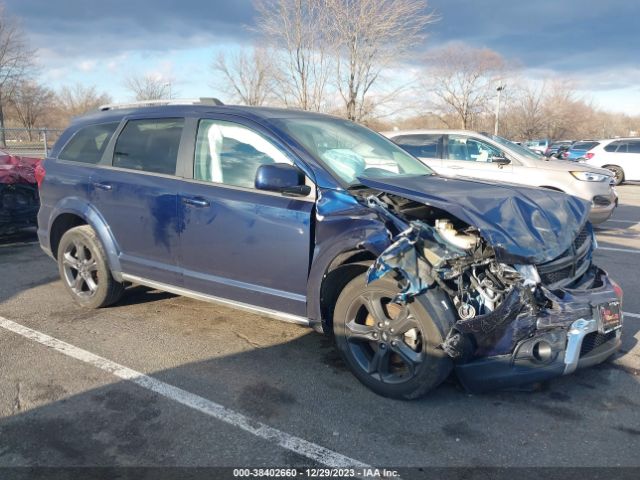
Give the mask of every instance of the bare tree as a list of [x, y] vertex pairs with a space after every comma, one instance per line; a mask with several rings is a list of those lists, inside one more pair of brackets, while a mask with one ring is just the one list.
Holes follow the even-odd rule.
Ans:
[[[330, 41], [334, 43], [337, 50], [337, 87], [344, 102], [346, 118], [359, 122], [367, 116], [370, 104], [367, 100], [367, 96], [385, 68], [398, 64], [415, 47], [424, 43], [426, 26], [436, 20], [435, 14], [427, 12], [427, 2], [422, 0], [326, 0], [330, 21], [328, 28]], [[396, 96], [387, 94], [387, 100]]]
[[488, 103], [495, 93], [495, 89], [506, 70], [506, 62], [498, 53], [489, 49], [478, 49], [470, 47], [464, 44], [457, 43], [439, 49], [427, 56], [427, 60], [430, 64], [427, 78], [429, 83], [424, 86], [431, 89], [436, 98], [436, 106], [443, 115], [444, 120], [449, 114], [455, 118], [457, 125], [449, 125], [450, 127], [471, 128], [474, 120], [477, 116], [489, 109]]
[[172, 96], [171, 87], [171, 82], [159, 76], [151, 75], [146, 75], [142, 76], [131, 76], [126, 78], [124, 82], [125, 87], [132, 93], [137, 101], [154, 100], [164, 99]]
[[28, 46], [22, 30], [19, 24], [16, 20], [5, 13], [4, 8], [0, 3], [0, 145], [5, 146], [4, 125], [4, 109], [14, 90], [21, 80], [25, 78], [28, 72], [33, 66], [34, 51], [30, 50]]
[[61, 127], [67, 125], [72, 118], [97, 109], [102, 105], [107, 104], [112, 102], [112, 98], [106, 93], [99, 93], [94, 86], [86, 86], [78, 83], [76, 84], [62, 87], [57, 93], [56, 98], [56, 107], [52, 115], [48, 115], [49, 122], [53, 125]]
[[254, 4], [258, 14], [257, 27], [263, 38], [275, 48], [283, 53], [277, 63], [278, 71], [276, 76], [277, 92], [285, 104], [307, 110], [318, 111], [325, 110], [325, 96], [331, 65], [327, 37], [327, 15], [326, 0], [255, 0]]
[[[38, 123], [48, 112], [53, 107], [55, 95], [50, 89], [34, 82], [23, 82], [15, 88], [10, 103], [18, 120], [22, 126], [28, 129], [34, 129]], [[29, 139], [32, 140], [32, 134], [29, 130]]]
[[578, 138], [585, 135], [589, 128], [589, 124], [595, 112], [593, 106], [583, 99], [578, 96], [571, 82], [566, 80], [557, 80], [551, 83], [545, 96], [544, 109], [545, 120], [546, 122], [545, 129], [546, 137], [552, 139]]
[[237, 101], [246, 105], [258, 106], [265, 104], [267, 100], [273, 93], [275, 77], [271, 54], [265, 48], [253, 48], [251, 53], [244, 51], [228, 58], [224, 53], [220, 53], [215, 59], [212, 67], [215, 74], [222, 77], [215, 82], [221, 84], [231, 97]]
[[539, 85], [525, 84], [513, 89], [517, 90], [510, 105], [506, 108], [505, 121], [509, 126], [512, 134], [521, 139], [532, 139], [546, 134], [545, 130], [546, 128], [545, 96], [547, 92], [547, 85], [546, 81]]

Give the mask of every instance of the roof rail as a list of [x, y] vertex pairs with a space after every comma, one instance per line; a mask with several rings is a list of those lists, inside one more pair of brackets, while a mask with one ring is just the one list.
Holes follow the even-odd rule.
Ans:
[[212, 97], [199, 97], [201, 98], [185, 99], [170, 99], [148, 100], [121, 103], [107, 104], [99, 106], [99, 111], [106, 111], [110, 110], [134, 108], [172, 105], [215, 105], [219, 106], [224, 105], [219, 99]]

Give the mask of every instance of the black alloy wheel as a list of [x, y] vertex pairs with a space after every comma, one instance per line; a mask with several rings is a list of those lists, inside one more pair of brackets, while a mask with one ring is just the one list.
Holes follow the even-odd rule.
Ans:
[[378, 394], [394, 398], [411, 399], [420, 396], [441, 383], [451, 370], [451, 361], [439, 346], [443, 341], [449, 326], [444, 319], [432, 314], [434, 310], [429, 305], [432, 294], [424, 294], [404, 305], [392, 302], [399, 289], [396, 280], [383, 278], [367, 286], [363, 274], [347, 284], [339, 296], [334, 313], [333, 328], [336, 344], [347, 365], [359, 380]]

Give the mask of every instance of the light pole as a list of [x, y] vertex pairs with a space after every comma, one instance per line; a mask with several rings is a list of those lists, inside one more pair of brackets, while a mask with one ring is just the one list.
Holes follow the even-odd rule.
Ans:
[[168, 82], [163, 85], [163, 86], [168, 88], [169, 100], [173, 99], [172, 98], [172, 93], [171, 86], [172, 88], [171, 82]]
[[502, 90], [503, 91], [506, 87], [506, 85], [502, 84], [500, 84], [496, 89], [498, 93], [497, 94], [497, 101], [495, 117], [494, 135], [498, 136], [499, 126], [500, 104]]

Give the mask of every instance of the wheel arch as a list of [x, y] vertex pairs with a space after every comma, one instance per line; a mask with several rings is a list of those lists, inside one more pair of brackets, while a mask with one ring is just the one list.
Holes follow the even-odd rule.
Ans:
[[623, 175], [623, 181], [625, 177], [625, 171], [623, 167], [617, 164], [611, 163], [605, 163], [601, 168], [605, 169], [609, 169], [609, 167], [613, 167], [617, 168], [621, 170]]
[[49, 223], [49, 247], [54, 258], [57, 258], [57, 251], [60, 240], [66, 231], [80, 225], [88, 225], [92, 227], [96, 233], [105, 251], [107, 258], [107, 262], [113, 276], [117, 281], [122, 282], [122, 273], [119, 258], [119, 248], [106, 222], [96, 209], [89, 204], [77, 198], [69, 198], [60, 202], [52, 212]]
[[551, 190], [563, 193], [565, 193], [565, 191], [557, 187], [548, 185], [540, 185], [539, 189], [540, 188], [542, 188]]
[[327, 269], [324, 275], [320, 286], [319, 305], [319, 311], [323, 333], [328, 333], [332, 332], [332, 325], [334, 309], [338, 297], [343, 289], [352, 279], [365, 272], [374, 263], [376, 256], [372, 253], [363, 249], [355, 249], [343, 252], [335, 257]]

